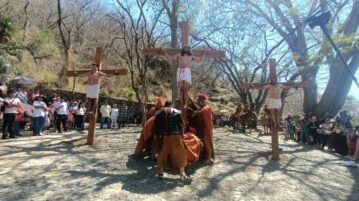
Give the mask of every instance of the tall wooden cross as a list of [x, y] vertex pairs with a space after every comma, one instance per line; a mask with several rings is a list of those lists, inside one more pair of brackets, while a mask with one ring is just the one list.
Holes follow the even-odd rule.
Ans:
[[[206, 52], [206, 57], [211, 58], [225, 58], [225, 52], [223, 51], [217, 51], [211, 50], [205, 51], [207, 50], [201, 50], [193, 49], [191, 50], [194, 56], [200, 57], [203, 56]], [[189, 25], [188, 21], [183, 21], [180, 25], [182, 32], [182, 47], [189, 44]], [[144, 50], [144, 54], [150, 56], [156, 56], [165, 55], [164, 51], [160, 48], [145, 48]], [[170, 48], [166, 49], [166, 51], [170, 56], [175, 55], [181, 52], [181, 49], [175, 48]], [[185, 123], [186, 121], [186, 113], [187, 111], [185, 107], [183, 110], [182, 108], [182, 117]], [[182, 100], [183, 100], [184, 95], [181, 89], [180, 91], [180, 95]], [[181, 106], [183, 109], [182, 105]]]
[[[99, 66], [99, 70], [107, 75], [113, 75], [117, 76], [122, 75], [127, 75], [127, 69], [101, 69], [102, 67], [102, 62], [103, 48], [101, 47], [97, 47], [96, 50], [93, 63], [98, 65]], [[97, 121], [97, 106], [98, 102], [95, 103], [94, 113], [90, 115], [88, 115], [89, 121], [88, 135], [87, 142], [88, 145], [94, 145], [95, 141], [96, 119]], [[87, 75], [92, 70], [80, 70], [76, 71], [67, 71], [66, 75], [69, 77], [73, 77], [81, 75]], [[100, 87], [100, 82], [99, 85]], [[97, 100], [98, 101], [98, 97]]]
[[[271, 130], [272, 136], [271, 134], [272, 146], [272, 159], [274, 160], [278, 160], [280, 159], [279, 154], [279, 145], [278, 132], [278, 128], [273, 125], [273, 121], [271, 121]], [[282, 84], [288, 88], [302, 88], [306, 86], [306, 82], [289, 82], [291, 83], [285, 82], [278, 82], [278, 84]], [[245, 83], [240, 86], [244, 89], [248, 88], [252, 88], [261, 89], [266, 85], [270, 83]], [[276, 78], [276, 60], [274, 59], [269, 59], [270, 71], [270, 76], [269, 74], [270, 79], [275, 78]]]

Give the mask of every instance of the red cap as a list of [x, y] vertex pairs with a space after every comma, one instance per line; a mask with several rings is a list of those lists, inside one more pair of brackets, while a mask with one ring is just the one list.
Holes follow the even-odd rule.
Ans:
[[163, 99], [161, 97], [157, 97], [156, 99], [156, 103], [160, 103], [158, 104], [163, 105]]
[[189, 129], [191, 133], [195, 134], [196, 133], [196, 129], [194, 127], [190, 127]]
[[208, 96], [202, 93], [197, 93], [196, 96], [199, 97], [203, 98], [205, 100], [209, 99], [208, 98]]

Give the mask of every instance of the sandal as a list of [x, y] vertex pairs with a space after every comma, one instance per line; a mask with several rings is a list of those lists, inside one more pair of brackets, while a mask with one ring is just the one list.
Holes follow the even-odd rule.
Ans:
[[182, 181], [186, 183], [191, 183], [192, 181], [192, 180], [189, 176], [185, 175], [181, 175], [180, 177], [181, 181]]

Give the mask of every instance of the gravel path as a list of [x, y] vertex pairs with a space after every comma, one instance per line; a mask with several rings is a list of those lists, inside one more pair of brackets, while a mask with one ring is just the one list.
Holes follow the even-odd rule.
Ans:
[[186, 185], [179, 181], [179, 175], [165, 174], [165, 179], [161, 181], [155, 178], [156, 170], [154, 162], [148, 159], [136, 160], [131, 159], [140, 128], [130, 127], [120, 130], [97, 130], [97, 136], [101, 143], [93, 147], [78, 145], [82, 142], [67, 142], [84, 134], [74, 133], [62, 135], [51, 133], [45, 136], [37, 137], [25, 137], [0, 142], [0, 200], [139, 200], [270, 200], [359, 200], [359, 169], [341, 166], [334, 162], [344, 158], [307, 146], [303, 146], [291, 141], [280, 141], [283, 151], [279, 162], [270, 161], [270, 136], [258, 136], [258, 133], [247, 134], [233, 133], [225, 128], [215, 130], [215, 140], [216, 162], [210, 166], [199, 163], [195, 164], [190, 167], [191, 176], [193, 180], [192, 184]]

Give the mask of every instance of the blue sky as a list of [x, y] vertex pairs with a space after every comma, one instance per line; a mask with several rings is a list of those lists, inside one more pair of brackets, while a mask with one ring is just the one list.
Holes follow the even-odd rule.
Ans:
[[[358, 100], [359, 100], [359, 89], [357, 85], [353, 82], [351, 88], [351, 89], [348, 95], [352, 95], [353, 96]], [[357, 79], [358, 81], [359, 75], [359, 71], [357, 71], [356, 74], [356, 76], [355, 76]]]

